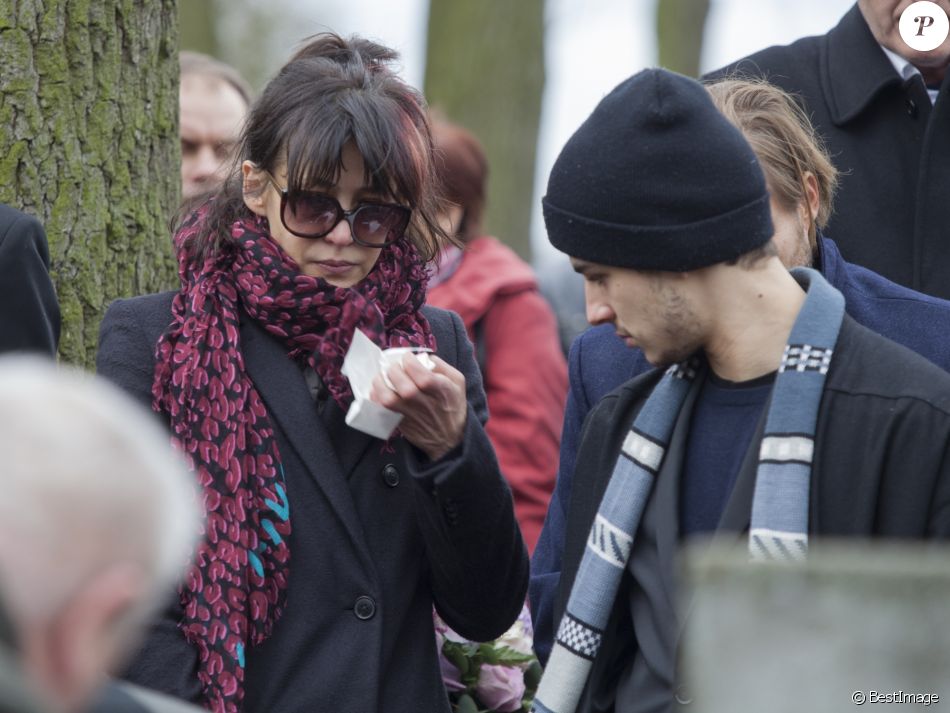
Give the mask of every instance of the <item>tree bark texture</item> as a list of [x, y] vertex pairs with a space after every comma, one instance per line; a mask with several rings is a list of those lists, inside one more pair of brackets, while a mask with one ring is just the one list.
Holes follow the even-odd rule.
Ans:
[[484, 227], [527, 259], [531, 258], [529, 230], [533, 197], [536, 150], [544, 81], [543, 0], [430, 0], [425, 92], [431, 105], [445, 113], [447, 118], [470, 129], [483, 142], [490, 168]]
[[656, 20], [657, 24], [657, 35], [660, 66], [694, 78], [699, 76], [702, 45], [706, 19], [709, 9], [709, 0], [657, 0]]
[[60, 356], [65, 361], [90, 368], [94, 363], [98, 326], [105, 308], [112, 299], [168, 288], [176, 283], [168, 222], [177, 207], [180, 185], [177, 94], [178, 78], [177, 50], [178, 32], [177, 0], [0, 0], [0, 200], [38, 217], [45, 225], [50, 245], [51, 265], [63, 316]]

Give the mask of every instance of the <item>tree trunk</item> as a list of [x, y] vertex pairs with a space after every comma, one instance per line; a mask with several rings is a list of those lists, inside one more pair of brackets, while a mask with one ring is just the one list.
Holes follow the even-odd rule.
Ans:
[[656, 12], [659, 61], [660, 66], [693, 77], [699, 77], [701, 51], [706, 19], [709, 8], [709, 0], [657, 0], [657, 8]]
[[486, 212], [484, 224], [487, 231], [499, 237], [526, 259], [531, 258], [529, 229], [533, 196], [536, 151], [544, 77], [543, 36], [543, 0], [430, 0], [425, 91], [431, 105], [443, 111], [449, 119], [470, 129], [483, 142], [490, 168]]
[[172, 287], [175, 274], [168, 223], [177, 205], [180, 187], [177, 102], [178, 69], [177, 62], [178, 29], [176, 0], [5, 0], [0, 3], [0, 127], [0, 200], [37, 216], [44, 224], [49, 238], [52, 270], [64, 319], [59, 355], [65, 361], [88, 367], [94, 364], [98, 327], [105, 307], [112, 299]]

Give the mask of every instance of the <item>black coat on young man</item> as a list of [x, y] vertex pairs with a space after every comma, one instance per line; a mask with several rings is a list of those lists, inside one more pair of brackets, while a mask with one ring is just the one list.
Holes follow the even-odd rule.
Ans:
[[[511, 496], [482, 425], [488, 412], [478, 368], [462, 322], [456, 314], [425, 306], [440, 357], [465, 375], [469, 408], [462, 445], [432, 464], [402, 438], [393, 439], [392, 448], [345, 425], [341, 408], [310, 386], [304, 373], [287, 355], [283, 345], [250, 317], [241, 320], [240, 343], [246, 369], [268, 409], [281, 456], [293, 524], [287, 605], [271, 637], [246, 652], [244, 713], [332, 711], [336, 713], [449, 713], [449, 703], [441, 678], [432, 617], [433, 603], [448, 624], [468, 639], [489, 640], [501, 635], [520, 613], [527, 589], [528, 559], [514, 515]], [[156, 341], [171, 321], [172, 292], [118, 301], [110, 307], [101, 326], [98, 371], [150, 406]], [[182, 611], [176, 606], [157, 625], [127, 677], [134, 682], [196, 703], [201, 699], [196, 670], [199, 654], [176, 627]]]
[[[845, 317], [824, 388], [816, 429], [815, 456], [810, 487], [809, 532], [815, 549], [823, 537], [950, 538], [950, 375], [924, 359]], [[701, 384], [697, 381], [683, 405], [634, 542], [632, 553], [578, 713], [658, 713], [670, 710], [676, 700], [696, 698], [691, 709], [703, 710], [702, 700], [678, 685], [676, 667], [678, 634], [676, 564], [680, 543], [678, 491], [692, 407]], [[630, 424], [664, 372], [655, 369], [632, 380], [605, 397], [587, 418], [577, 459], [566, 533], [562, 574], [554, 608], [555, 622], [562, 616], [598, 508]], [[758, 452], [766, 416], [764, 412], [717, 527], [718, 536], [738, 540], [748, 536]]]
[[950, 148], [950, 71], [946, 75], [933, 107], [919, 75], [906, 83], [876, 41], [856, 4], [826, 35], [801, 39], [789, 45], [768, 48], [704, 77], [708, 80], [733, 75], [762, 76], [799, 98], [826, 145], [840, 174], [840, 186], [831, 220], [825, 232], [838, 244], [845, 259], [866, 267], [898, 283], [935, 296], [950, 298]]
[[54, 287], [49, 274], [49, 252], [45, 232], [37, 219], [0, 203], [0, 352], [39, 352], [55, 357], [60, 333], [60, 311]]

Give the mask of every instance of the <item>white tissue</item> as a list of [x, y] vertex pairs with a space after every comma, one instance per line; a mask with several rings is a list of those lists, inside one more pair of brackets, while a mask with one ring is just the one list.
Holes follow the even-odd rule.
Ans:
[[384, 382], [390, 388], [396, 390], [388, 376], [388, 369], [392, 366], [401, 362], [404, 355], [408, 353], [414, 354], [424, 367], [431, 371], [435, 368], [435, 364], [426, 352], [419, 352], [415, 347], [397, 347], [384, 350], [380, 350], [381, 369]]
[[434, 370], [435, 364], [426, 353], [420, 353], [413, 347], [399, 347], [382, 350], [375, 344], [360, 330], [356, 329], [353, 339], [345, 357], [341, 371], [348, 379], [354, 396], [354, 400], [347, 413], [345, 421], [349, 426], [380, 439], [386, 440], [398, 426], [402, 419], [402, 415], [392, 411], [369, 399], [369, 395], [373, 380], [378, 373], [382, 372], [387, 385], [393, 387], [385, 372], [393, 365], [400, 362], [406, 353], [414, 353], [426, 368]]

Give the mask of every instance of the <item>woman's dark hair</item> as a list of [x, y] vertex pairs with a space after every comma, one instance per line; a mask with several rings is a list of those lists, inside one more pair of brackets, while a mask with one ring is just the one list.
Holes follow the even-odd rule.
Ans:
[[488, 166], [484, 151], [475, 136], [460, 126], [451, 123], [436, 115], [431, 122], [435, 149], [435, 170], [445, 198], [463, 209], [462, 221], [458, 230], [459, 236], [463, 242], [467, 242], [481, 234]]
[[[270, 81], [249, 111], [229, 178], [214, 195], [207, 217], [188, 251], [197, 260], [229, 243], [231, 224], [248, 210], [243, 202], [241, 164], [245, 159], [270, 172], [285, 161], [289, 194], [336, 182], [341, 171], [343, 147], [351, 141], [362, 156], [368, 182], [379, 195], [412, 208], [413, 214], [406, 236], [419, 248], [425, 260], [432, 259], [448, 238], [438, 226], [437, 218], [441, 205], [434, 171], [432, 138], [423, 95], [400, 79], [391, 67], [399, 55], [382, 45], [355, 36], [345, 39], [329, 32], [312, 37]], [[183, 217], [196, 207], [193, 203], [183, 208]]]

